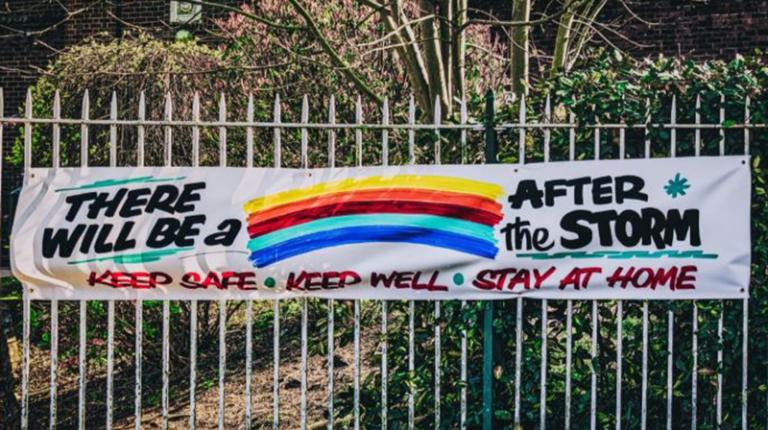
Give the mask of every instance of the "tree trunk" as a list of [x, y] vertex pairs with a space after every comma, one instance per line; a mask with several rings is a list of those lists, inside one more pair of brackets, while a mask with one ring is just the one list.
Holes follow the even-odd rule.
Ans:
[[[528, 69], [529, 61], [529, 26], [525, 25], [512, 27], [511, 34], [510, 52], [511, 82], [513, 93], [519, 97], [526, 93], [528, 89], [529, 75]], [[512, 22], [526, 22], [530, 20], [530, 13], [531, 5], [530, 0], [513, 0]]]
[[452, 111], [453, 103], [453, 66], [453, 43], [452, 43], [454, 27], [453, 26], [453, 17], [454, 11], [453, 4], [454, 0], [440, 0], [439, 7], [439, 14], [437, 22], [438, 23], [440, 39], [439, 44], [441, 48], [443, 75], [447, 108], [444, 112], [445, 116], [450, 116]]
[[582, 22], [579, 23], [573, 22], [571, 34], [574, 35], [570, 44], [573, 47], [566, 53], [565, 64], [566, 70], [570, 69], [575, 61], [580, 55], [583, 48], [592, 37], [594, 32], [591, 27], [592, 23], [596, 22], [598, 16], [606, 4], [608, 0], [588, 0], [583, 3], [583, 8], [580, 14]]
[[554, 77], [559, 73], [563, 71], [567, 71], [568, 64], [567, 60], [567, 56], [570, 45], [572, 29], [574, 20], [574, 13], [573, 8], [570, 7], [561, 17], [559, 22], [558, 30], [555, 43], [552, 66], [550, 70], [550, 77]]
[[465, 97], [465, 66], [466, 44], [466, 39], [464, 35], [463, 26], [467, 19], [467, 0], [456, 0], [454, 29], [452, 62], [451, 67], [453, 67], [453, 84], [454, 82], [453, 94], [462, 101]]
[[447, 103], [447, 91], [445, 84], [441, 51], [436, 26], [436, 9], [434, 4], [429, 0], [421, 0], [420, 7], [422, 16], [433, 15], [432, 19], [425, 19], [421, 24], [423, 44], [424, 44], [425, 60], [429, 81], [430, 93], [430, 97], [432, 101], [438, 100], [443, 111], [447, 111], [449, 107]]

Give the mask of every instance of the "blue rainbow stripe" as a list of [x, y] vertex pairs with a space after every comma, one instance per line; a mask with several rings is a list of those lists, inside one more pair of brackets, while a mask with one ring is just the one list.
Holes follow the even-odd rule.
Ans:
[[257, 267], [261, 268], [294, 256], [321, 249], [344, 245], [371, 242], [402, 242], [427, 245], [449, 249], [489, 259], [495, 258], [498, 249], [493, 242], [462, 234], [422, 227], [406, 226], [371, 225], [340, 228], [312, 233], [284, 241], [253, 252], [250, 257], [251, 262]]

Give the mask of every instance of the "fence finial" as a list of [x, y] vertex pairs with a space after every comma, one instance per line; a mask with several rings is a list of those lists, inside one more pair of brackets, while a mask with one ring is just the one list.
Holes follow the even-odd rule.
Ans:
[[[89, 147], [88, 126], [84, 121], [81, 125], [81, 167], [87, 167], [89, 159]], [[81, 118], [85, 121], [89, 120], [90, 101], [89, 100], [89, 90], [86, 88], [84, 92], [82, 103], [82, 110]]]

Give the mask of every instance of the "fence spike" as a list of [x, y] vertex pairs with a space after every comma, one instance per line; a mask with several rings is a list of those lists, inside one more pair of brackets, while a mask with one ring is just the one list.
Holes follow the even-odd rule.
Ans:
[[25, 108], [25, 114], [24, 114], [26, 122], [24, 124], [24, 175], [25, 181], [28, 176], [29, 170], [32, 164], [31, 160], [32, 154], [32, 130], [33, 126], [31, 122], [33, 118], [33, 98], [31, 88], [28, 88], [26, 93]]
[[[110, 143], [109, 162], [111, 167], [116, 167], [117, 163], [117, 125], [113, 122], [110, 126]], [[111, 96], [110, 109], [110, 121], [117, 121], [118, 117], [118, 108], [117, 95], [115, 91], [113, 91]]]
[[382, 124], [384, 127], [382, 130], [382, 166], [389, 166], [389, 130], [387, 127], [389, 124], [390, 119], [389, 104], [389, 99], [386, 95], [383, 100], [382, 109]]
[[523, 93], [520, 97], [519, 105], [518, 146], [519, 144], [518, 164], [525, 164], [525, 151], [526, 119], [526, 105], [525, 96]]
[[[275, 127], [273, 131], [273, 163], [275, 168], [279, 168], [281, 165], [281, 130], [279, 127]], [[276, 93], [273, 108], [273, 122], [276, 124], [280, 124], [281, 120], [281, 106], [280, 95]]]
[[[219, 127], [219, 163], [221, 167], [227, 167], [227, 128], [223, 125]], [[221, 92], [219, 102], [219, 122], [224, 124], [227, 120], [227, 108], [225, 94]]]
[[60, 155], [60, 125], [58, 121], [61, 119], [61, 104], [60, 91], [57, 89], [54, 94], [53, 109], [53, 116], [54, 122], [52, 125], [52, 137], [53, 141], [52, 154], [52, 167], [57, 168], [61, 166]]
[[[192, 129], [192, 163], [194, 167], [199, 166], [200, 160], [200, 128], [196, 125]], [[192, 121], [197, 125], [200, 121], [200, 98], [199, 94], [196, 90], [193, 95], [192, 112]]]
[[650, 136], [651, 116], [651, 109], [650, 98], [645, 98], [645, 114], [644, 143], [644, 158], [650, 158], [651, 140]]
[[138, 115], [139, 124], [137, 127], [137, 163], [138, 167], [143, 167], [145, 163], [145, 131], [143, 123], [146, 118], [146, 113], [145, 92], [141, 90], [139, 98]]
[[[550, 162], [550, 149], [551, 129], [548, 127], [544, 127], [544, 162]], [[547, 125], [551, 123], [551, 97], [548, 93], [545, 102], [544, 123]]]
[[[356, 155], [357, 165], [362, 168], [363, 162], [363, 148], [362, 129], [358, 126], [355, 130], [355, 137]], [[362, 96], [358, 95], [356, 100], [355, 107], [355, 123], [360, 126], [363, 122], [363, 111], [361, 97]]]
[[[254, 147], [254, 130], [252, 126], [248, 126], [246, 130], [246, 167], [253, 167]], [[249, 93], [248, 97], [247, 112], [247, 123], [253, 123], [255, 114], [254, 109], [254, 98], [252, 93]]]
[[574, 111], [569, 109], [569, 161], [575, 160], [575, 154], [576, 132], [576, 117]]
[[[466, 142], [467, 138], [467, 131], [464, 127], [460, 131], [461, 159], [461, 163], [464, 164], [468, 163], [467, 148]], [[460, 125], [466, 125], [468, 120], [468, 114], [466, 100], [462, 98], [460, 102]]]
[[671, 103], [670, 122], [671, 126], [670, 133], [670, 153], [671, 157], [675, 157], [677, 154], [677, 149], [676, 136], [677, 130], [675, 126], [676, 124], [676, 109], [676, 97], [673, 93]]
[[750, 119], [751, 115], [750, 110], [750, 97], [748, 94], [745, 98], [744, 121], [745, 126], [744, 129], [744, 154], [749, 156], [750, 150]]
[[[308, 149], [308, 131], [306, 127], [301, 128], [301, 168], [309, 168]], [[309, 114], [309, 109], [308, 96], [305, 94], [302, 99], [301, 116], [301, 124], [308, 124]]]
[[[84, 122], [81, 126], [81, 167], [87, 167], [89, 163], [89, 146], [88, 125]], [[89, 90], [85, 89], [82, 102], [81, 117], [86, 122], [90, 117], [90, 107]]]
[[434, 150], [434, 156], [435, 164], [441, 164], [441, 152], [440, 129], [440, 125], [442, 120], [442, 116], [441, 105], [439, 96], [436, 96], [434, 105], [433, 120], [435, 137]]
[[416, 164], [415, 141], [415, 131], [414, 127], [416, 114], [415, 101], [413, 94], [411, 94], [409, 98], [408, 111], [408, 140], [409, 162], [411, 164]]
[[335, 158], [336, 152], [336, 130], [332, 127], [336, 125], [336, 112], [335, 99], [334, 95], [330, 95], [328, 117], [328, 122], [331, 127], [328, 132], [328, 166], [334, 169], [336, 162]]
[[725, 95], [722, 93], [720, 93], [719, 119], [720, 128], [719, 129], [719, 155], [725, 155], [725, 130], [724, 126], [725, 120]]
[[[172, 144], [173, 128], [169, 125], [164, 126], [164, 166], [171, 166], [173, 161], [172, 150]], [[173, 119], [173, 103], [171, 93], [167, 92], [165, 96], [164, 111], [164, 118], [166, 122], [171, 122]]]
[[626, 142], [625, 138], [626, 134], [626, 120], [625, 115], [626, 111], [625, 106], [625, 97], [622, 93], [621, 101], [622, 107], [620, 119], [619, 138], [619, 159], [623, 159], [626, 158]]
[[695, 124], [696, 126], [694, 130], [694, 142], [695, 156], [700, 156], [701, 146], [701, 132], [699, 126], [701, 122], [700, 114], [701, 108], [701, 97], [698, 93], [696, 97], [695, 108]]

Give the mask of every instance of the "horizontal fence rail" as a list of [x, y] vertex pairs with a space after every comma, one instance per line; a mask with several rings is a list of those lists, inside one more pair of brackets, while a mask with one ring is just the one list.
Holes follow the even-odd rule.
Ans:
[[[215, 426], [330, 428], [495, 428], [502, 425], [562, 428], [750, 427], [748, 400], [760, 395], [759, 382], [749, 372], [765, 361], [748, 358], [750, 300], [695, 301], [691, 302], [536, 300], [520, 297], [504, 302], [423, 302], [351, 301], [308, 299], [274, 300], [265, 307], [254, 301], [162, 301], [105, 302], [83, 301], [77, 303], [29, 301], [25, 290], [22, 305], [21, 428], [141, 426], [153, 419], [166, 428], [179, 417], [190, 429], [200, 425], [202, 402], [215, 410]], [[188, 102], [164, 98], [162, 119], [148, 119], [145, 96], [141, 93], [135, 119], [118, 119], [119, 101], [113, 93], [103, 112], [92, 112], [89, 92], [83, 94], [80, 119], [62, 117], [61, 99], [57, 91], [49, 118], [34, 118], [32, 92], [27, 93], [23, 117], [4, 117], [0, 89], [0, 130], [19, 129], [25, 176], [38, 156], [32, 140], [50, 134], [50, 167], [61, 167], [66, 152], [69, 166], [92, 165], [94, 146], [107, 148], [104, 165], [184, 165], [200, 166], [203, 147], [211, 146], [207, 165], [254, 167], [257, 155], [266, 161], [257, 167], [320, 167], [363, 166], [372, 159], [378, 164], [534, 162], [554, 162], [554, 138], [559, 139], [558, 160], [617, 158], [647, 157], [658, 151], [672, 158], [692, 144], [686, 155], [749, 153], [752, 134], [768, 126], [750, 122], [750, 103], [747, 97], [740, 120], [728, 123], [722, 106], [716, 123], [702, 123], [697, 98], [693, 123], [679, 123], [675, 97], [663, 121], [649, 115], [644, 123], [581, 123], [572, 112], [555, 118], [555, 102], [548, 97], [533, 117], [524, 97], [503, 108], [516, 111], [517, 122], [499, 121], [493, 94], [488, 92], [483, 114], [470, 119], [466, 102], [459, 103], [456, 117], [445, 119], [437, 102], [435, 110], [418, 122], [413, 98], [395, 115], [388, 100], [368, 113], [360, 99], [339, 120], [341, 108], [331, 96], [316, 119], [306, 95], [297, 108], [274, 98], [260, 121], [251, 95], [243, 113], [230, 110], [224, 94], [213, 101], [215, 119], [202, 120], [200, 95], [194, 95], [189, 119], [178, 118], [173, 108]], [[31, 360], [43, 360], [40, 330], [50, 334], [47, 380], [30, 373]], [[88, 327], [106, 319], [106, 350], [102, 361], [101, 335]], [[738, 151], [726, 152], [726, 134], [739, 134]], [[725, 326], [725, 313], [741, 314], [741, 326]], [[79, 133], [79, 148], [62, 147], [65, 137]], [[175, 149], [191, 144], [190, 158], [180, 162]], [[77, 342], [63, 343], [63, 329], [77, 334]], [[458, 333], [441, 324], [449, 318], [460, 322]], [[768, 423], [765, 397], [755, 406]], [[231, 412], [233, 397], [242, 397], [243, 407]], [[75, 381], [76, 392], [63, 391], [65, 380]], [[231, 153], [234, 147], [245, 148], [241, 160]], [[513, 315], [512, 323], [496, 323], [502, 315]], [[740, 368], [738, 382], [724, 378]], [[658, 150], [657, 131], [667, 131]], [[65, 404], [78, 412], [64, 418]], [[423, 393], [431, 393], [431, 403], [423, 404]], [[639, 397], [639, 404], [625, 402]]]

